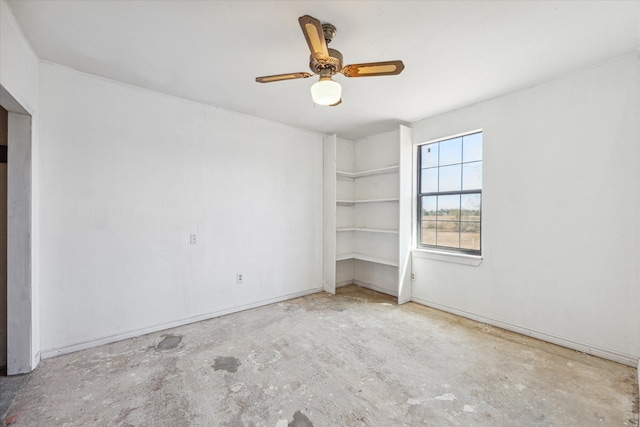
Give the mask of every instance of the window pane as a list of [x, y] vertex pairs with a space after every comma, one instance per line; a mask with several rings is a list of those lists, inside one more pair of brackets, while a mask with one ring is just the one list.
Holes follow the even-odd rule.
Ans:
[[461, 199], [461, 219], [464, 221], [480, 221], [481, 207], [481, 194], [468, 194], [466, 195], [462, 195]]
[[439, 167], [439, 191], [461, 191], [461, 165], [455, 165], [453, 166]]
[[483, 132], [479, 132], [419, 146], [419, 168], [418, 183], [420, 212], [418, 213], [419, 245], [437, 247], [456, 252], [467, 252], [480, 253], [481, 249], [482, 185], [483, 151]]
[[452, 220], [457, 221], [459, 220], [460, 206], [460, 195], [448, 195], [446, 196], [437, 196], [438, 210], [438, 220]]
[[460, 247], [459, 242], [460, 235], [459, 230], [459, 222], [449, 221], [437, 221], [437, 246], [443, 246], [456, 248]]
[[474, 162], [463, 165], [462, 180], [462, 190], [473, 190], [482, 188], [482, 162]]
[[436, 196], [426, 196], [422, 198], [422, 220], [436, 220], [436, 210], [437, 212]]
[[438, 168], [433, 168], [429, 169], [423, 169], [421, 172], [421, 178], [420, 189], [421, 193], [425, 193], [436, 192], [438, 191]]
[[463, 137], [463, 162], [467, 162], [476, 161], [482, 160], [482, 132], [473, 134]]
[[480, 250], [480, 221], [475, 221], [471, 222], [461, 222], [460, 247], [465, 249]]
[[449, 139], [451, 140], [441, 141], [440, 143], [439, 152], [440, 150], [439, 163], [440, 166], [454, 164], [462, 162], [462, 138]]
[[422, 226], [421, 243], [429, 245], [436, 245], [436, 221], [423, 221]]
[[434, 144], [423, 145], [421, 148], [421, 168], [438, 167], [438, 153], [439, 143], [432, 143]]

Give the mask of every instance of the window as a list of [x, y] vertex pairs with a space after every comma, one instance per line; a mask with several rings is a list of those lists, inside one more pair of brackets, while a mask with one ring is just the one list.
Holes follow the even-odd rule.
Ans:
[[425, 248], [433, 248], [479, 255], [481, 251], [481, 211], [482, 189], [482, 132], [475, 132], [421, 145], [418, 151], [418, 218], [419, 246]]

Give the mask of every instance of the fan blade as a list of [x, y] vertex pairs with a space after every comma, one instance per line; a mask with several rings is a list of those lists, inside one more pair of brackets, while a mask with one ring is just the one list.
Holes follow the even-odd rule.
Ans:
[[292, 73], [275, 75], [258, 77], [256, 78], [256, 82], [265, 83], [277, 81], [288, 80], [302, 78], [307, 78], [313, 75], [306, 72], [299, 72], [297, 73]]
[[342, 98], [340, 98], [339, 101], [335, 102], [337, 103], [331, 104], [328, 106], [337, 106], [341, 104], [342, 102]]
[[396, 75], [401, 73], [404, 68], [403, 62], [399, 60], [391, 61], [346, 65], [341, 71], [341, 73], [348, 77], [382, 76], [383, 75]]
[[328, 60], [329, 56], [326, 42], [324, 37], [324, 33], [320, 21], [308, 15], [305, 15], [299, 18], [299, 23], [305, 36], [305, 38], [310, 49], [312, 57], [317, 60]]

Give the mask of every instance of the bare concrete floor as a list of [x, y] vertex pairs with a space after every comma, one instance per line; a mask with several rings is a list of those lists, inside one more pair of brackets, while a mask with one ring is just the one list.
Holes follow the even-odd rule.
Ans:
[[5, 420], [6, 415], [14, 401], [20, 390], [24, 385], [28, 379], [30, 374], [7, 376], [6, 373], [6, 366], [0, 368], [0, 420]]
[[398, 307], [393, 298], [353, 286], [340, 288], [336, 297], [321, 293], [43, 361], [20, 392], [8, 415], [18, 415], [16, 426], [274, 426], [279, 427], [348, 426], [638, 426], [637, 370], [411, 303]]

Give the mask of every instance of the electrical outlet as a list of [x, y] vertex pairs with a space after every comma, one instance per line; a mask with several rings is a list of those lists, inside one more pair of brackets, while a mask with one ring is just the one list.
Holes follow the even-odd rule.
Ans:
[[237, 273], [236, 278], [236, 283], [241, 284], [243, 283], [243, 274], [241, 273]]
[[196, 234], [190, 234], [190, 245], [197, 245], [198, 243], [198, 235]]

